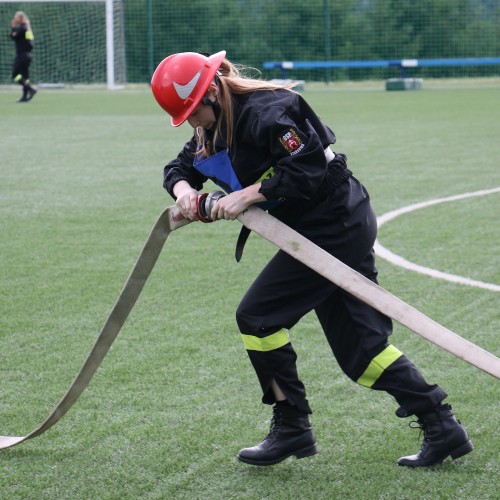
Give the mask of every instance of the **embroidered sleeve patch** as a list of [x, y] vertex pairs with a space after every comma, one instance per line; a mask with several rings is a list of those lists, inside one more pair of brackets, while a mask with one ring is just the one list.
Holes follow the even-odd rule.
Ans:
[[291, 129], [279, 138], [280, 142], [287, 152], [292, 156], [297, 154], [305, 147], [303, 143], [295, 130]]

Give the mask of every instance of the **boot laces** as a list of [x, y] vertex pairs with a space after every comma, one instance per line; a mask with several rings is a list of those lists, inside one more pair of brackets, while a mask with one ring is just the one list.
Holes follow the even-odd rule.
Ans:
[[428, 426], [425, 421], [418, 419], [420, 420], [413, 420], [409, 422], [408, 426], [413, 429], [419, 429], [419, 433], [417, 438], [417, 442], [421, 440], [423, 434], [423, 437], [422, 450], [430, 440], [430, 439], [427, 435]]
[[273, 414], [271, 418], [269, 432], [266, 438], [267, 440], [276, 438], [279, 431], [280, 427], [282, 427], [284, 422], [284, 416], [282, 411], [279, 408], [275, 407], [273, 409]]

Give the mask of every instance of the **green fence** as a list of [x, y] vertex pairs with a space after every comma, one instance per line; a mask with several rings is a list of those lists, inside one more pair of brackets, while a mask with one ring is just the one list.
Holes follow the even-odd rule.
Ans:
[[[265, 60], [358, 60], [415, 58], [484, 57], [500, 56], [500, 0], [289, 0], [285, 2], [272, 0], [196, 0], [188, 2], [176, 2], [157, 0], [125, 2], [127, 26], [127, 57], [129, 81], [146, 81], [150, 75], [153, 61], [155, 66], [168, 54], [180, 51], [197, 51], [214, 52], [225, 49], [232, 60], [259, 68]], [[500, 67], [481, 67], [430, 68], [415, 70], [415, 76], [449, 77], [499, 75]], [[329, 77], [339, 80], [354, 79], [383, 78], [400, 75], [398, 69], [343, 69], [332, 71]], [[325, 78], [325, 70], [304, 70], [292, 72], [291, 77], [309, 80], [321, 80]], [[281, 71], [266, 71], [264, 76], [279, 77]], [[131, 19], [141, 19], [141, 23], [130, 23]]]
[[[148, 82], [155, 67], [167, 55], [181, 51], [215, 52], [224, 49], [232, 61], [262, 69], [263, 61], [297, 61], [455, 58], [500, 56], [500, 0], [289, 0], [285, 2], [273, 0], [126, 0], [114, 1], [123, 6], [122, 18], [116, 27], [124, 36], [116, 36], [118, 50], [124, 51], [126, 63], [126, 81], [131, 82]], [[37, 45], [34, 53], [33, 76], [34, 81], [57, 81], [57, 74], [48, 74], [54, 67], [59, 68], [62, 82], [106, 82], [104, 22], [102, 1], [97, 12], [88, 6], [72, 2], [57, 13], [47, 4], [18, 3], [31, 17]], [[347, 80], [382, 79], [400, 75], [396, 68], [342, 68], [328, 71], [316, 69], [297, 70], [289, 75], [293, 78], [308, 80]], [[6, 36], [0, 37], [0, 82], [10, 82], [10, 66], [13, 54], [13, 43], [8, 39], [9, 22], [18, 5], [0, 1], [0, 19]], [[500, 74], [500, 66], [419, 68], [410, 76], [431, 77], [495, 76]], [[267, 78], [280, 77], [280, 70], [267, 70], [262, 74]], [[50, 49], [47, 38], [55, 39]]]

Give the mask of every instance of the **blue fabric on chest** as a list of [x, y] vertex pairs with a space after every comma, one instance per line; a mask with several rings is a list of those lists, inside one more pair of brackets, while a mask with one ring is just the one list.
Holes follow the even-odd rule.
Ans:
[[230, 159], [227, 150], [223, 150], [208, 158], [199, 161], [195, 158], [193, 165], [197, 170], [210, 179], [221, 188], [228, 193], [243, 189], [243, 188], [234, 170]]

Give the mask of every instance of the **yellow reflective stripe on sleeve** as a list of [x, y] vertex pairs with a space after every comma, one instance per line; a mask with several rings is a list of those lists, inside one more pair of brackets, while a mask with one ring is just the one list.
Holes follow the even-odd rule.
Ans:
[[288, 329], [282, 329], [277, 332], [266, 337], [262, 338], [250, 335], [242, 334], [241, 335], [244, 345], [247, 350], [251, 350], [264, 352], [274, 350], [279, 348], [289, 343]]
[[357, 381], [358, 384], [366, 387], [371, 388], [380, 377], [386, 368], [403, 355], [398, 349], [391, 345], [390, 345], [385, 349], [372, 360], [365, 371]]
[[268, 179], [274, 176], [275, 172], [274, 173], [274, 168], [272, 165], [268, 170], [263, 173], [263, 175], [253, 184], [258, 184], [258, 183], [263, 181], [264, 179]]

